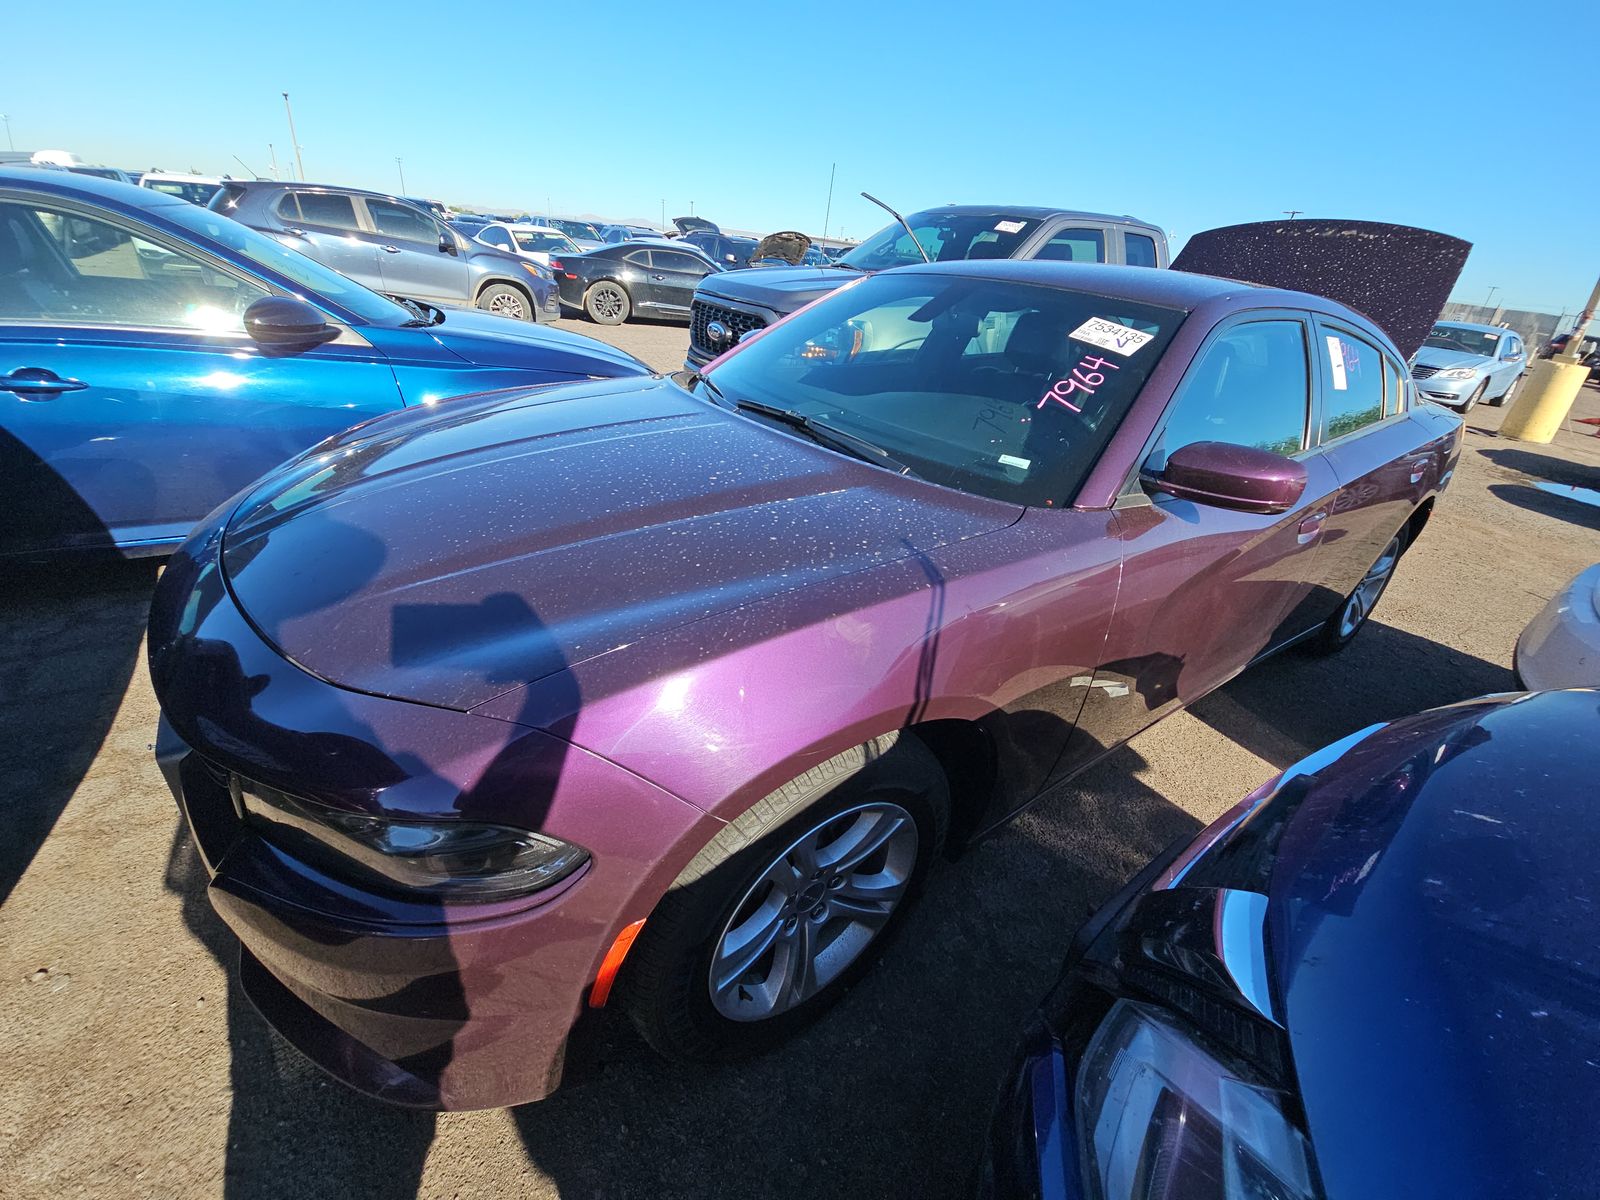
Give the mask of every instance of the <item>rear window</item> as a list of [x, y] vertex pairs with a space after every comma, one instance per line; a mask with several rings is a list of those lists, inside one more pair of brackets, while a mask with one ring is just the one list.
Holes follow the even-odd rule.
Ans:
[[355, 230], [359, 229], [353, 201], [349, 196], [336, 193], [302, 192], [287, 192], [279, 202], [278, 213], [285, 218], [303, 223], [333, 228]]
[[1158, 267], [1156, 243], [1153, 237], [1147, 235], [1134, 233], [1124, 233], [1125, 260], [1127, 265], [1147, 267]]

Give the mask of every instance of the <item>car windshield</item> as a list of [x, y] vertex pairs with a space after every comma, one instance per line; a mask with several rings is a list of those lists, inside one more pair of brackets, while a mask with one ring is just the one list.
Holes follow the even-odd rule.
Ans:
[[[1009, 258], [1039, 224], [1038, 219], [993, 213], [975, 214], [954, 214], [945, 209], [911, 214], [906, 220], [931, 261], [952, 261], [976, 258]], [[894, 222], [842, 256], [840, 261], [863, 270], [879, 270], [924, 262], [917, 246], [901, 225]]]
[[1425, 346], [1463, 352], [1490, 358], [1497, 354], [1501, 337], [1501, 333], [1437, 324], [1424, 342]]
[[1070, 503], [1183, 319], [1183, 312], [1081, 291], [927, 272], [910, 271], [873, 276], [778, 324], [710, 370], [704, 392], [727, 406], [753, 401], [871, 444], [923, 479], [978, 494], [1025, 505], [1058, 506]]
[[220, 243], [249, 261], [279, 274], [313, 295], [338, 305], [362, 320], [378, 324], [400, 324], [413, 319], [414, 314], [367, 288], [260, 233], [215, 211], [189, 206], [162, 207], [160, 216], [194, 233]]
[[578, 248], [570, 239], [561, 234], [516, 232], [513, 236], [519, 249], [526, 251], [541, 252], [551, 251], [558, 252], [576, 252]]

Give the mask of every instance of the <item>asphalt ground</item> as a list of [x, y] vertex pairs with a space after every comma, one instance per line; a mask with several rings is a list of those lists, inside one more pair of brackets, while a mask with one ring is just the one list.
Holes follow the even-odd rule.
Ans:
[[[1358, 640], [1331, 660], [1293, 653], [1265, 663], [1131, 742], [954, 864], [942, 867], [881, 965], [830, 1015], [791, 1045], [756, 1062], [710, 1071], [655, 1061], [622, 1022], [607, 1033], [604, 1068], [594, 1080], [518, 1110], [432, 1116], [389, 1108], [329, 1082], [256, 1017], [232, 979], [233, 941], [209, 909], [197, 860], [150, 753], [157, 712], [142, 660], [143, 627], [155, 566], [142, 562], [0, 570], [0, 1197], [579, 1197], [778, 1196], [948, 1197], [961, 1196], [1021, 1020], [1053, 979], [1071, 934], [1088, 910], [1174, 837], [1195, 830], [1293, 759], [1358, 727], [1513, 685], [1510, 656], [1518, 631], [1571, 576], [1600, 556], [1600, 510], [1535, 489], [1541, 479], [1600, 488], [1600, 441], [1578, 424], [1547, 448], [1497, 440], [1498, 409], [1475, 410], [1459, 475]], [[613, 330], [567, 320], [670, 371], [682, 363], [683, 326], [632, 325]], [[1585, 389], [1574, 416], [1600, 416], [1600, 391]]]

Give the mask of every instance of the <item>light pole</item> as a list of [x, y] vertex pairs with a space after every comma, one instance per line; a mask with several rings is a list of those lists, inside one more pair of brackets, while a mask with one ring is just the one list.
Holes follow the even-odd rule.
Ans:
[[402, 196], [406, 195], [406, 190], [405, 179], [403, 169], [403, 159], [399, 156], [395, 156], [395, 161], [399, 175], [400, 185], [400, 193]]
[[823, 232], [823, 240], [826, 241], [829, 224], [831, 223], [831, 201], [833, 192], [836, 170], [836, 163], [830, 165], [830, 180], [828, 189]]
[[8, 148], [14, 152], [15, 147], [10, 128], [8, 114], [0, 114], [0, 121], [3, 121], [5, 126], [8, 144]]
[[1490, 307], [1493, 294], [1496, 290], [1499, 290], [1499, 285], [1494, 285], [1489, 287], [1484, 307]]
[[302, 182], [306, 179], [301, 156], [301, 148], [296, 135], [289, 97], [289, 93], [285, 91], [282, 95], [285, 105], [292, 145], [294, 150], [299, 177]]
[[1290, 220], [1294, 219], [1305, 210], [1282, 210], [1286, 216], [1288, 216]]

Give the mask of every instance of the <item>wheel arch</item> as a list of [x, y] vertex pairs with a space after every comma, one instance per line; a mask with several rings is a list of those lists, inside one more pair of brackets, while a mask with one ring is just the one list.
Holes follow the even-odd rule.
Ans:
[[509, 287], [521, 294], [530, 306], [530, 311], [537, 311], [535, 299], [531, 291], [522, 281], [507, 277], [495, 276], [490, 276], [481, 281], [473, 296], [473, 301], [475, 305], [480, 301], [484, 293], [490, 288], [497, 285], [501, 285]]

